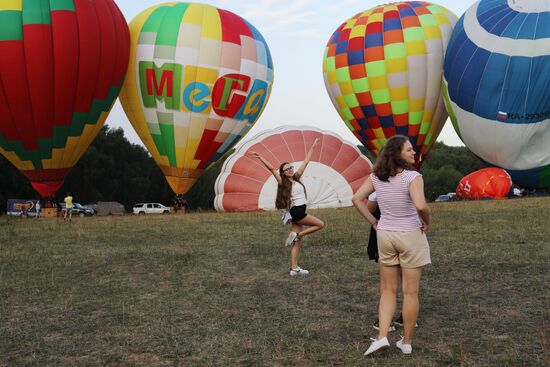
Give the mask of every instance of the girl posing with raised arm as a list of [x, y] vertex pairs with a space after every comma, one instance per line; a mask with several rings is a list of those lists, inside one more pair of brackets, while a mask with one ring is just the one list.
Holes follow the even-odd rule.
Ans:
[[[412, 338], [419, 311], [419, 301], [418, 294], [421, 275], [423, 267], [431, 262], [429, 245], [425, 233], [429, 229], [430, 221], [429, 210], [424, 195], [424, 186], [421, 174], [411, 168], [415, 161], [415, 152], [406, 136], [396, 135], [388, 140], [376, 162], [372, 173], [354, 195], [353, 204], [362, 216], [370, 222], [376, 231], [378, 243], [380, 283], [379, 322], [379, 334], [364, 354], [369, 355], [389, 347], [387, 336], [396, 307], [396, 297], [400, 281], [403, 293], [403, 307], [402, 312], [404, 328], [404, 337], [395, 344], [405, 354], [412, 354]], [[377, 194], [377, 200], [381, 213], [379, 221], [372, 215], [364, 201], [375, 190]]]
[[[312, 215], [306, 213], [306, 201], [307, 195], [305, 187], [300, 179], [310, 160], [320, 139], [316, 139], [312, 145], [299, 169], [295, 172], [293, 166], [287, 162], [282, 163], [277, 171], [263, 156], [256, 152], [250, 152], [249, 155], [259, 159], [263, 164], [274, 176], [278, 184], [276, 200], [275, 205], [277, 209], [289, 210], [291, 217], [292, 229], [285, 243], [288, 246], [292, 246], [291, 251], [291, 261], [290, 276], [303, 275], [308, 275], [309, 271], [303, 269], [298, 266], [298, 262], [301, 245], [303, 237], [307, 235], [322, 229], [324, 226], [324, 222]], [[304, 230], [304, 226], [308, 226]]]

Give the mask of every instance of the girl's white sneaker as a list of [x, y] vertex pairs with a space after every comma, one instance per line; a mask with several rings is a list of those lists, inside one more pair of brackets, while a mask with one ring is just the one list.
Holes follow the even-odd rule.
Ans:
[[303, 269], [298, 266], [294, 269], [291, 268], [290, 271], [290, 276], [302, 275], [301, 276], [309, 275], [309, 271], [305, 269]]
[[373, 341], [369, 347], [365, 352], [364, 354], [365, 356], [372, 355], [375, 353], [378, 353], [388, 348], [390, 345], [388, 340], [387, 337], [386, 337], [379, 339], [375, 339], [371, 338]]
[[297, 239], [298, 235], [298, 233], [294, 232], [290, 232], [288, 237], [287, 238], [285, 242], [285, 246], [288, 246], [286, 247], [293, 245]]
[[411, 354], [412, 352], [412, 344], [404, 344], [403, 341], [403, 337], [398, 341], [396, 343], [396, 347], [400, 349], [404, 354]]

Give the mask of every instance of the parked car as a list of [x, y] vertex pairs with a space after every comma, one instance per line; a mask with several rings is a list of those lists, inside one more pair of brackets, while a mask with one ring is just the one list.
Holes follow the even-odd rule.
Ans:
[[[86, 206], [84, 206], [78, 203], [74, 203], [73, 206], [72, 211], [72, 215], [74, 216], [78, 216], [82, 217], [87, 216], [92, 216], [96, 214], [95, 210]], [[62, 212], [64, 215], [65, 209], [65, 203], [60, 203]]]
[[134, 205], [133, 209], [133, 213], [137, 215], [146, 214], [169, 214], [170, 212], [170, 208], [163, 205], [159, 203], [139, 203]]
[[455, 201], [459, 200], [458, 199], [458, 196], [457, 198], [456, 193], [451, 193], [453, 192], [441, 195], [439, 195], [435, 200], [435, 202]]
[[439, 195], [435, 200], [435, 202], [441, 202], [450, 201], [451, 199], [451, 197], [449, 195], [445, 194], [443, 195]]

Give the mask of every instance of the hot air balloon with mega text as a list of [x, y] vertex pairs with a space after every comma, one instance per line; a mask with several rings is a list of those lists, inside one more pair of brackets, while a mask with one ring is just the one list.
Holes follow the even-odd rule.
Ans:
[[268, 99], [273, 81], [273, 64], [267, 44], [259, 32], [249, 23], [238, 15], [212, 6], [195, 3], [166, 3], [148, 9], [135, 17], [130, 24], [131, 38], [131, 55], [127, 79], [120, 98], [127, 116], [145, 145], [165, 175], [175, 194], [184, 194], [205, 170], [222, 156], [251, 128], [262, 112]]
[[32, 186], [44, 197], [53, 196], [61, 186], [66, 175], [78, 161], [99, 132], [122, 86], [128, 62], [129, 50], [129, 31], [123, 15], [112, 0], [97, 0], [33, 1], [12, 0], [0, 2], [0, 152], [31, 181]]
[[252, 151], [259, 152], [276, 168], [284, 162], [289, 162], [299, 168], [315, 139], [319, 138], [319, 143], [306, 171], [301, 178], [307, 189], [307, 208], [333, 208], [351, 206], [353, 195], [371, 172], [371, 162], [352, 144], [345, 141], [336, 134], [311, 127], [284, 126], [273, 130], [265, 131], [246, 141], [231, 155], [227, 158], [216, 181], [214, 206], [217, 211], [243, 211], [274, 210], [277, 187], [277, 182], [271, 173], [256, 159], [247, 155]]
[[323, 73], [328, 94], [341, 117], [352, 132], [376, 157], [388, 138], [397, 134], [408, 136], [416, 152], [417, 166], [419, 167], [439, 134], [447, 118], [444, 104], [440, 94], [444, 54], [457, 17], [444, 7], [420, 1], [411, 1], [381, 5], [356, 15], [345, 22], [334, 32], [327, 44], [323, 61]]
[[503, 169], [491, 167], [492, 168], [485, 168], [471, 173], [461, 179], [456, 189], [456, 195], [461, 198], [466, 199], [476, 199], [489, 198], [493, 199], [506, 198], [512, 190], [512, 181], [510, 175]]
[[453, 33], [446, 55], [444, 69], [444, 92], [445, 100], [454, 128], [466, 146], [475, 154], [489, 164], [506, 169], [516, 184], [529, 188], [539, 188], [550, 187], [550, 86], [550, 3], [545, 1], [507, 0], [481, 0], [471, 6], [460, 19]]

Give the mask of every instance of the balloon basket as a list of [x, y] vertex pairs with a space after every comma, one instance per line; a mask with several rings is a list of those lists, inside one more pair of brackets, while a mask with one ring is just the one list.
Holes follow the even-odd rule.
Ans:
[[57, 209], [55, 208], [45, 208], [41, 209], [41, 217], [46, 218], [53, 218], [57, 217]]

